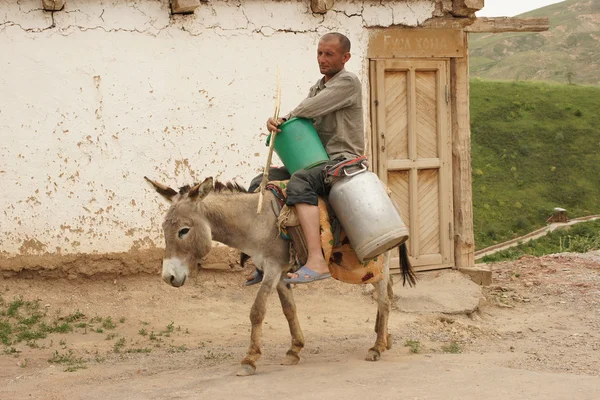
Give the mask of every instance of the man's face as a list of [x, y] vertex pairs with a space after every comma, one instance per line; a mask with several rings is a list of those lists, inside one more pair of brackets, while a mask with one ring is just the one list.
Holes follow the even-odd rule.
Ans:
[[327, 80], [332, 77], [344, 68], [345, 63], [350, 59], [350, 53], [342, 50], [338, 39], [336, 38], [321, 40], [318, 45], [317, 59], [318, 61], [320, 72], [325, 76]]

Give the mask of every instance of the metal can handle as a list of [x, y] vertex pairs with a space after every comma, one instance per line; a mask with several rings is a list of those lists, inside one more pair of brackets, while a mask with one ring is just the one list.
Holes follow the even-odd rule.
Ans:
[[359, 164], [361, 165], [362, 169], [352, 173], [348, 173], [345, 168], [344, 171], [345, 176], [350, 177], [357, 175], [364, 172], [368, 169], [364, 163]]

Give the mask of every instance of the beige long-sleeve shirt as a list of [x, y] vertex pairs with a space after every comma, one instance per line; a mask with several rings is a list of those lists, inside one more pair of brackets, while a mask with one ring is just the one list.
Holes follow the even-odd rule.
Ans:
[[361, 83], [356, 75], [343, 69], [326, 83], [323, 78], [310, 88], [308, 97], [301, 102], [286, 118], [301, 117], [312, 119], [322, 143], [331, 159], [342, 157], [350, 159], [364, 154], [364, 131]]

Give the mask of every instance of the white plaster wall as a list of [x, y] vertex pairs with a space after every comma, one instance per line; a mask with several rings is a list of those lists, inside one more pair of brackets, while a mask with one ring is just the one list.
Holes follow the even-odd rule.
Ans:
[[315, 55], [318, 38], [328, 31], [340, 31], [351, 38], [353, 58], [346, 67], [362, 77], [366, 107], [368, 76], [366, 54], [369, 27], [399, 24], [414, 26], [433, 16], [434, 1], [348, 1], [335, 1], [335, 9], [323, 16], [311, 14], [309, 1], [204, 1], [192, 16], [171, 16], [168, 0], [67, 0], [64, 11], [52, 13], [41, 10], [41, 0], [0, 0], [0, 223], [0, 251], [2, 255], [119, 252], [162, 245], [161, 224], [166, 205], [143, 181], [144, 174], [175, 187], [212, 176], [224, 181], [234, 180], [245, 185], [263, 168], [267, 153], [264, 122], [273, 113], [277, 66], [281, 69], [283, 114], [304, 98], [310, 85], [319, 78]]

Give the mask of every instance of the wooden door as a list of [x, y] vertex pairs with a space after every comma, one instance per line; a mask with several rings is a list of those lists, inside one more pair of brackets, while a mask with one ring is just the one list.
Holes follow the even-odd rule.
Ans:
[[448, 60], [393, 59], [371, 60], [372, 138], [372, 158], [373, 168], [392, 193], [392, 198], [398, 206], [402, 217], [410, 232], [408, 247], [411, 261], [416, 270], [423, 270], [449, 267], [454, 264], [453, 255], [451, 137], [451, 126]]

